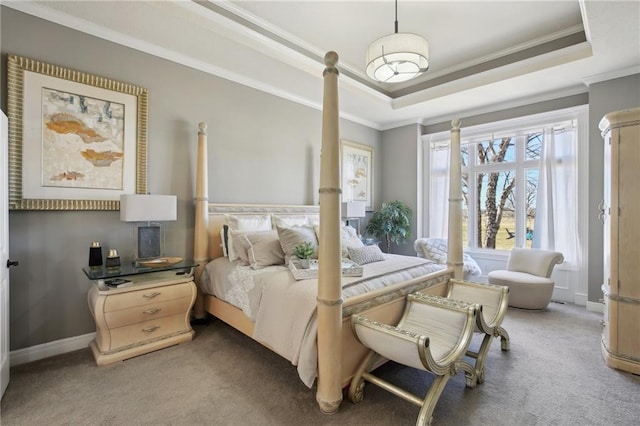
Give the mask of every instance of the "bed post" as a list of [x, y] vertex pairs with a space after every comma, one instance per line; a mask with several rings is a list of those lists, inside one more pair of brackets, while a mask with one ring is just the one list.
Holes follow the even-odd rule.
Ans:
[[194, 243], [194, 262], [200, 263], [195, 272], [195, 281], [198, 289], [196, 301], [194, 307], [194, 317], [200, 319], [205, 317], [205, 313], [203, 303], [203, 296], [200, 290], [200, 277], [208, 260], [208, 195], [207, 144], [207, 124], [202, 121], [199, 125], [198, 139], [196, 184], [195, 203], [195, 220]]
[[322, 412], [328, 415], [337, 412], [342, 401], [342, 309], [340, 223], [339, 141], [338, 77], [339, 73], [335, 66], [338, 61], [338, 55], [331, 51], [325, 55], [324, 83], [322, 125], [322, 136], [320, 182], [319, 194], [320, 204], [319, 266], [317, 307], [318, 329], [318, 381], [316, 399]]
[[456, 119], [451, 122], [450, 164], [449, 187], [448, 246], [447, 262], [447, 266], [454, 269], [454, 278], [459, 279], [463, 279], [462, 242], [462, 203], [461, 180], [460, 128], [460, 120]]

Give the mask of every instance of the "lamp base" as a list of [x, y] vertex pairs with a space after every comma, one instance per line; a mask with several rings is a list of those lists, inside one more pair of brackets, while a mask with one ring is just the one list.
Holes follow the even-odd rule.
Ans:
[[137, 260], [151, 260], [162, 256], [162, 247], [161, 243], [162, 239], [162, 229], [160, 224], [145, 224], [137, 227]]

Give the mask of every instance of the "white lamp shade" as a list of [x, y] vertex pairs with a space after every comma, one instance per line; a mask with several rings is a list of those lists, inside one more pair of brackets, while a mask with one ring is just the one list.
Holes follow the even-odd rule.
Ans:
[[369, 77], [380, 82], [394, 83], [406, 81], [414, 78], [425, 72], [429, 66], [429, 44], [422, 36], [410, 33], [395, 33], [378, 39], [371, 43], [367, 51], [366, 61], [367, 65], [366, 72]]
[[358, 201], [353, 201], [351, 202], [343, 202], [341, 206], [341, 216], [344, 218], [353, 218], [364, 217], [366, 216], [365, 209], [365, 203]]
[[120, 196], [120, 221], [129, 222], [173, 221], [177, 220], [177, 197], [172, 195], [125, 194]]

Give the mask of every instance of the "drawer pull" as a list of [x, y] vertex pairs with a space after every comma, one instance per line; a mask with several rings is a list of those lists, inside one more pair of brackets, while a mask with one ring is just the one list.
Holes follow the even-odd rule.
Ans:
[[148, 294], [144, 294], [143, 297], [151, 299], [156, 297], [162, 294], [160, 293], [162, 292], [155, 292]]
[[145, 314], [154, 314], [160, 311], [162, 309], [158, 308], [151, 308], [142, 312]]
[[157, 325], [151, 325], [153, 326], [149, 326], [142, 329], [143, 332], [147, 333], [151, 333], [161, 327]]

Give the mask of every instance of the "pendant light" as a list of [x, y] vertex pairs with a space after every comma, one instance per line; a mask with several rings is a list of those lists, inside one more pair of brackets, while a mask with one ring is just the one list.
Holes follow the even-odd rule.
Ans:
[[410, 33], [398, 33], [397, 1], [395, 0], [395, 33], [380, 38], [371, 43], [367, 50], [366, 61], [367, 65], [366, 70], [367, 75], [374, 80], [387, 83], [394, 83], [403, 82], [418, 77], [428, 69], [429, 63], [429, 49], [428, 42], [421, 36]]

